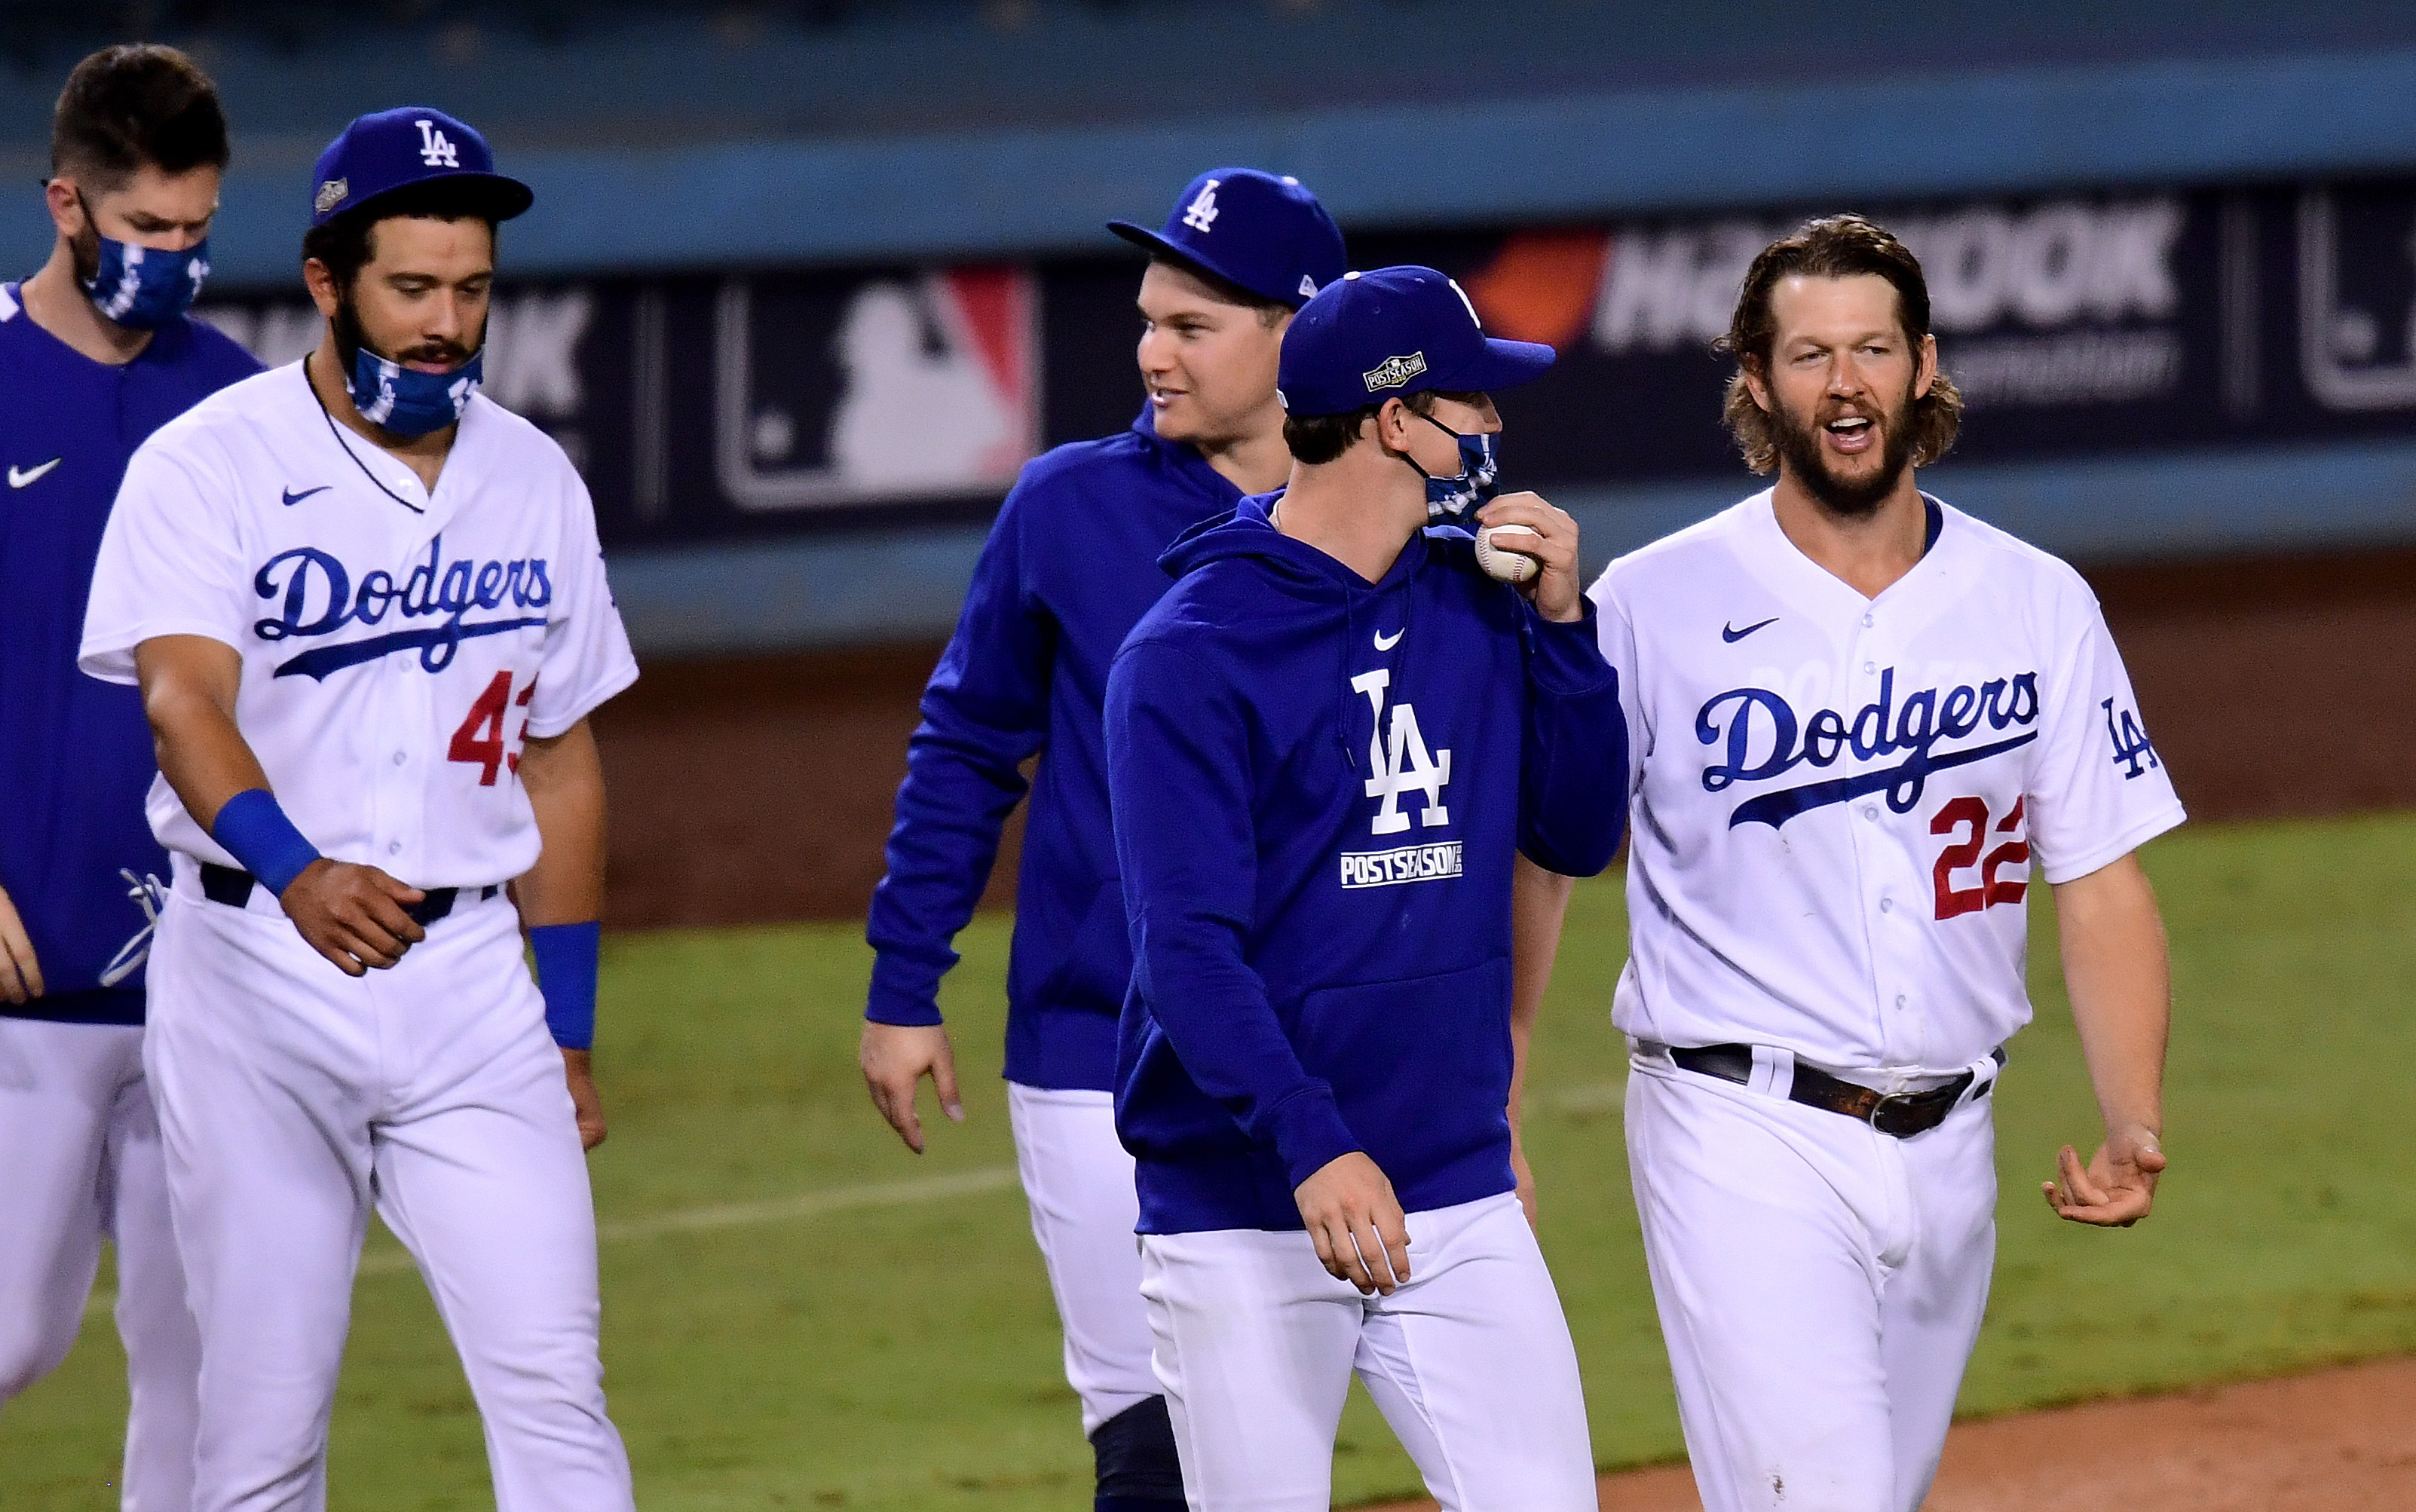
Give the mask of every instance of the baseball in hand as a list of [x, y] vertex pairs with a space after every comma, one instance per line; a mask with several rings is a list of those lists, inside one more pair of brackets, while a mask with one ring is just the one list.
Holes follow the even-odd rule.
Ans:
[[1540, 537], [1529, 527], [1512, 524], [1480, 528], [1475, 537], [1475, 554], [1478, 564], [1490, 577], [1512, 583], [1529, 582], [1540, 569], [1538, 558], [1527, 552], [1530, 545], [1540, 542]]

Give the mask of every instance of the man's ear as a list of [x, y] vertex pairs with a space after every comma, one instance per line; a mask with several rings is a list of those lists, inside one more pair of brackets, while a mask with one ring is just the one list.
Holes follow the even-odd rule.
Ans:
[[1935, 335], [1924, 336], [1917, 350], [1917, 371], [1912, 392], [1915, 400], [1926, 397], [1933, 387], [1939, 370], [1938, 347]]
[[1740, 370], [1753, 401], [1765, 414], [1772, 413], [1773, 405], [1764, 374], [1759, 364], [1750, 359], [1742, 362]]
[[315, 258], [306, 259], [303, 267], [305, 283], [313, 302], [323, 316], [332, 318], [340, 305], [339, 286], [333, 273], [325, 263]]
[[63, 175], [47, 179], [44, 184], [46, 206], [59, 234], [72, 239], [82, 234], [87, 223], [76, 179]]

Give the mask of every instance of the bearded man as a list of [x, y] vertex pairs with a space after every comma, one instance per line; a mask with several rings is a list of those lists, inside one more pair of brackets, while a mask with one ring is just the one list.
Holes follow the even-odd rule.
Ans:
[[1764, 249], [1747, 274], [1723, 349], [1738, 362], [1725, 412], [1748, 463], [1776, 486], [1612, 564], [1590, 591], [1629, 722], [1631, 949], [1612, 1010], [1632, 1049], [1625, 1114], [1631, 1177], [1690, 1455], [1707, 1512], [1914, 1512], [1926, 1495], [1984, 1310], [1993, 1260], [1996, 1187], [1989, 1096], [2003, 1074], [2005, 1043], [2028, 1019], [2025, 900], [2034, 864], [2053, 889], [2068, 993], [2106, 1127], [2088, 1165], [2067, 1145], [2044, 1196], [2064, 1220], [2126, 1226], [2148, 1214], [2158, 1176], [2169, 975], [2156, 904], [2135, 849], [2183, 819], [2092, 593], [2070, 567], [1920, 491], [1913, 474], [1953, 444], [1961, 402], [1940, 363], [1919, 263], [1881, 226], [1843, 215], [1815, 221]]

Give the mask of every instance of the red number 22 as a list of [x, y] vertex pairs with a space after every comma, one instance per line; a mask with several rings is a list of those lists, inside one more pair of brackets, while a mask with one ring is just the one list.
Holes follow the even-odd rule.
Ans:
[[[2025, 838], [2005, 840], [1981, 860], [1990, 818], [1985, 801], [1974, 795], [1951, 800], [1937, 812], [1930, 824], [1932, 834], [1943, 836], [1968, 831], [1942, 850], [1933, 869], [1937, 919], [1944, 920], [2001, 903], [2021, 903], [2027, 893], [2027, 881], [1999, 878], [2001, 867], [2016, 866], [2027, 869], [2031, 854]], [[2026, 800], [2019, 800], [1996, 826], [1997, 834], [2021, 835]], [[1976, 865], [1980, 874], [1977, 885], [1956, 887], [1954, 873]]]
[[473, 703], [461, 726], [453, 733], [447, 753], [447, 760], [480, 766], [479, 785], [495, 785], [500, 768], [517, 773], [520, 758], [518, 751], [506, 752], [505, 731], [507, 707], [527, 707], [535, 692], [535, 681], [515, 699], [511, 695], [512, 674], [499, 671]]

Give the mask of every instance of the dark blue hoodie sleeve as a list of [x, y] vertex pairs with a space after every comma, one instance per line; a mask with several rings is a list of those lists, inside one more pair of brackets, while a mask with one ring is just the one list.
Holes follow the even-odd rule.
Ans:
[[1278, 1152], [1295, 1187], [1333, 1158], [1363, 1148], [1341, 1119], [1331, 1085], [1306, 1073], [1270, 1002], [1264, 981], [1244, 955], [1258, 890], [1250, 742], [1236, 692], [1222, 676], [1170, 646], [1128, 642], [1114, 664], [1108, 687], [1106, 741], [1115, 835], [1136, 966], [1134, 987], [1196, 1087], [1227, 1108], [1252, 1141]]
[[1004, 823], [1028, 788], [1019, 764], [1041, 748], [1047, 729], [1049, 683], [1055, 651], [1055, 624], [1027, 591], [1020, 536], [1024, 485], [1020, 481], [1003, 507], [980, 557], [958, 626], [925, 690], [886, 849], [886, 873], [873, 896], [866, 935], [876, 954], [865, 1017], [875, 1021], [909, 1025], [937, 1025], [939, 980], [959, 959], [950, 942], [972, 917], [994, 863]]
[[1584, 599], [1582, 619], [1568, 624], [1548, 620], [1527, 609], [1521, 638], [1529, 686], [1529, 704], [1522, 759], [1518, 849], [1535, 864], [1566, 876], [1593, 876], [1608, 867], [1619, 848], [1627, 809], [1627, 726], [1619, 697], [1617, 674], [1599, 650], [1594, 603]]

